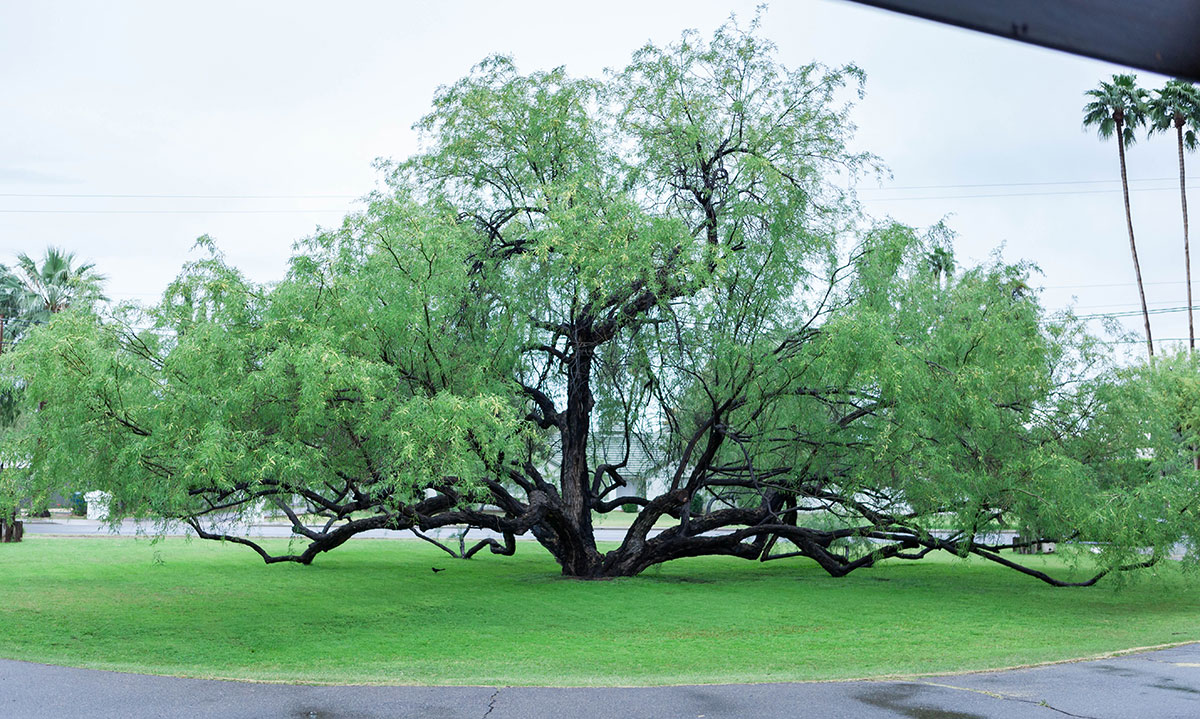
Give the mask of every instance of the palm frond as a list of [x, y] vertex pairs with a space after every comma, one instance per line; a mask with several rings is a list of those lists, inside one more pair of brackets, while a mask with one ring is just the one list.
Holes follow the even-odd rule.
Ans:
[[1114, 136], [1117, 123], [1122, 126], [1120, 141], [1127, 147], [1136, 140], [1136, 134], [1131, 130], [1145, 125], [1148, 119], [1147, 92], [1136, 85], [1136, 76], [1129, 74], [1114, 75], [1111, 82], [1101, 81], [1098, 88], [1086, 91], [1084, 96], [1094, 98], [1084, 106], [1084, 128], [1097, 127], [1098, 135], [1103, 139], [1108, 139]]

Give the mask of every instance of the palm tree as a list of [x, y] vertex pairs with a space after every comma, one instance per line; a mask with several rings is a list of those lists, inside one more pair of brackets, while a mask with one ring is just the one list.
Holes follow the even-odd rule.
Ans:
[[1195, 337], [1192, 307], [1193, 303], [1190, 270], [1190, 258], [1185, 176], [1184, 150], [1195, 150], [1198, 144], [1197, 134], [1200, 130], [1200, 89], [1188, 81], [1174, 78], [1155, 93], [1148, 103], [1150, 126], [1150, 133], [1167, 131], [1172, 126], [1176, 129], [1179, 163], [1179, 175], [1184, 237], [1185, 271], [1186, 275], [1189, 330], [1189, 351], [1195, 351]]
[[935, 286], [940, 289], [942, 285], [942, 279], [945, 278], [947, 287], [950, 283], [956, 266], [952, 250], [945, 247], [937, 246], [926, 254], [926, 262], [932, 274]]
[[1083, 107], [1084, 115], [1083, 124], [1085, 128], [1096, 127], [1100, 138], [1105, 139], [1116, 136], [1117, 142], [1126, 218], [1131, 251], [1144, 320], [1148, 354], [1153, 359], [1153, 346], [1150, 323], [1132, 224], [1126, 168], [1125, 149], [1137, 139], [1133, 129], [1146, 123], [1146, 91], [1136, 86], [1136, 77], [1130, 73], [1113, 75], [1112, 82], [1101, 81], [1099, 88], [1087, 91], [1086, 96], [1094, 98]]
[[31, 322], [46, 321], [50, 316], [78, 303], [91, 303], [106, 299], [101, 292], [105, 276], [97, 272], [93, 263], [85, 263], [74, 266], [76, 255], [50, 246], [45, 252], [40, 264], [24, 252], [18, 255], [15, 275], [20, 285], [21, 300], [26, 320]]
[[17, 340], [32, 326], [47, 321], [51, 315], [61, 311], [74, 304], [83, 303], [89, 304], [106, 299], [101, 292], [106, 277], [95, 270], [95, 265], [91, 263], [75, 265], [75, 255], [50, 246], [45, 252], [40, 263], [24, 253], [19, 254], [14, 269], [0, 264], [0, 352]]

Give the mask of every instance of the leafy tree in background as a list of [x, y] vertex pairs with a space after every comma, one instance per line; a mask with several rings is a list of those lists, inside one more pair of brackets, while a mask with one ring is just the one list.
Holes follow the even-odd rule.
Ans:
[[[23, 310], [23, 288], [18, 278], [6, 267], [0, 264], [0, 319], [0, 354], [11, 348], [11, 344], [19, 335], [18, 329], [22, 324], [16, 320]], [[17, 519], [18, 505], [23, 496], [18, 496], [16, 484], [10, 471], [5, 473], [5, 461], [0, 460], [0, 543], [20, 542], [23, 534], [23, 523]], [[18, 402], [19, 391], [9, 379], [0, 390], [0, 427], [10, 427], [19, 414]]]
[[20, 331], [25, 325], [22, 318], [25, 308], [24, 297], [24, 289], [19, 279], [8, 267], [0, 264], [0, 316], [3, 325], [0, 329], [0, 353], [11, 348], [12, 343], [21, 335]]
[[1148, 108], [1151, 132], [1165, 132], [1172, 127], [1176, 130], [1179, 162], [1179, 172], [1184, 238], [1185, 266], [1189, 327], [1189, 348], [1195, 350], [1195, 338], [1192, 304], [1192, 286], [1190, 272], [1190, 256], [1186, 194], [1185, 149], [1191, 151], [1197, 148], [1197, 134], [1200, 130], [1200, 89], [1190, 82], [1178, 78], [1169, 81], [1148, 100]]
[[[34, 327], [47, 321], [50, 316], [75, 305], [90, 308], [103, 298], [102, 289], [105, 278], [96, 271], [93, 263], [76, 264], [75, 254], [51, 247], [46, 249], [40, 263], [24, 253], [18, 255], [15, 270], [0, 264], [0, 353], [9, 349]], [[22, 528], [16, 517], [18, 501], [30, 498], [23, 490], [28, 489], [27, 471], [11, 467], [11, 457], [5, 457], [0, 463], [0, 471], [5, 477], [0, 483], [0, 541], [20, 541]], [[0, 426], [10, 427], [18, 421], [22, 384], [9, 377], [0, 393]], [[6, 463], [10, 464], [8, 471], [4, 472]]]
[[[282, 283], [253, 286], [204, 239], [206, 255], [188, 265], [155, 308], [64, 312], [16, 348], [17, 367], [44, 409], [11, 440], [45, 482], [78, 477], [114, 495], [115, 514], [180, 518], [202, 537], [247, 544], [267, 562], [309, 562], [363, 531], [472, 525], [500, 534], [465, 551], [512, 554], [516, 535], [532, 534], [572, 577], [632, 576], [658, 563], [691, 556], [724, 555], [764, 561], [806, 556], [837, 577], [889, 557], [916, 560], [938, 550], [985, 558], [1054, 584], [1069, 584], [998, 552], [1035, 541], [1102, 541], [1088, 585], [1111, 571], [1152, 564], [1195, 527], [1194, 510], [1162, 515], [1162, 506], [1187, 507], [1196, 475], [1176, 466], [1181, 435], [1166, 411], [1134, 412], [1150, 384], [1107, 367], [1108, 352], [1069, 317], [1047, 318], [1027, 284], [1030, 267], [993, 262], [956, 271], [944, 229], [927, 235], [890, 223], [865, 224], [843, 180], [876, 167], [874, 157], [850, 151], [849, 106], [863, 79], [856, 67], [779, 66], [769, 42], [729, 24], [707, 42], [691, 32], [667, 49], [649, 45], [606, 81], [572, 79], [562, 68], [523, 76], [508, 58], [490, 57], [464, 79], [439, 91], [421, 124], [427, 149], [405, 162], [386, 166], [388, 188], [342, 225], [301, 242]], [[297, 543], [282, 554], [229, 530], [226, 523], [263, 501], [290, 517]], [[641, 509], [620, 547], [601, 551], [591, 517], [631, 504]], [[630, 496], [629, 460], [636, 445], [666, 469], [662, 484]], [[988, 538], [1009, 525], [1023, 527], [1022, 540]], [[664, 516], [675, 524], [652, 537], [650, 528]]]
[[[22, 300], [23, 296], [22, 286], [16, 276], [0, 264], [0, 317], [5, 319], [0, 328], [0, 354], [9, 347], [16, 337], [18, 324], [13, 321], [23, 310]], [[0, 460], [0, 543], [20, 542], [23, 534], [23, 523], [17, 520], [18, 505], [22, 497], [17, 496], [15, 482], [5, 472], [4, 462]], [[0, 426], [9, 428], [18, 416], [18, 390], [9, 379], [0, 390]]]
[[1116, 74], [1110, 82], [1101, 81], [1099, 88], [1087, 91], [1086, 95], [1092, 99], [1083, 107], [1085, 128], [1095, 127], [1101, 139], [1116, 138], [1120, 163], [1120, 169], [1126, 219], [1132, 257], [1143, 315], [1149, 357], [1153, 357], [1154, 352], [1149, 318], [1133, 229], [1126, 168], [1125, 150], [1136, 141], [1135, 129], [1145, 124], [1147, 117], [1147, 92], [1136, 85], [1136, 76], [1129, 74]]

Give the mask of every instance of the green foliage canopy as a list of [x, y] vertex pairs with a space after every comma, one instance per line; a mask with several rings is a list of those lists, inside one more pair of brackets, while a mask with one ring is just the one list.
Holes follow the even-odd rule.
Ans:
[[[575, 79], [562, 69], [523, 75], [507, 57], [490, 57], [460, 82], [440, 90], [420, 127], [427, 149], [404, 163], [383, 163], [388, 187], [342, 224], [299, 243], [283, 282], [257, 287], [224, 262], [209, 240], [155, 307], [64, 313], [18, 347], [17, 366], [39, 411], [9, 445], [45, 484], [67, 479], [112, 492], [116, 517], [141, 513], [187, 521], [200, 536], [248, 544], [267, 561], [310, 561], [368, 528], [427, 530], [466, 523], [498, 533], [469, 551], [513, 552], [515, 536], [530, 533], [575, 577], [623, 576], [679, 557], [718, 554], [763, 560], [805, 555], [837, 577], [888, 557], [917, 559], [939, 550], [982, 556], [1055, 584], [1060, 581], [998, 552], [1045, 539], [1096, 550], [1097, 574], [1153, 563], [1193, 535], [1196, 474], [1187, 459], [1191, 438], [1165, 398], [1190, 368], [1160, 366], [1124, 373], [1108, 367], [1108, 353], [1070, 317], [1047, 317], [1026, 283], [1033, 267], [999, 262], [956, 269], [945, 228], [924, 232], [862, 218], [845, 181], [877, 167], [875, 157], [850, 150], [849, 104], [864, 80], [858, 68], [782, 67], [763, 38], [729, 23], [708, 42], [691, 33], [670, 48], [647, 46], [605, 80]], [[290, 516], [301, 548], [280, 555], [222, 528], [224, 521], [264, 503]], [[591, 517], [629, 504], [642, 509], [619, 548], [598, 550]], [[654, 459], [655, 477], [633, 476], [634, 449]], [[650, 528], [668, 514], [679, 524], [655, 535]]]

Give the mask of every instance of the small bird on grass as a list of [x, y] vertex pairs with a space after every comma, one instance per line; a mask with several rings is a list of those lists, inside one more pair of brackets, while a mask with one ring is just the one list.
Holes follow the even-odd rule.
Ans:
[[443, 568], [431, 567], [432, 572], [435, 573], [445, 571], [445, 568]]

